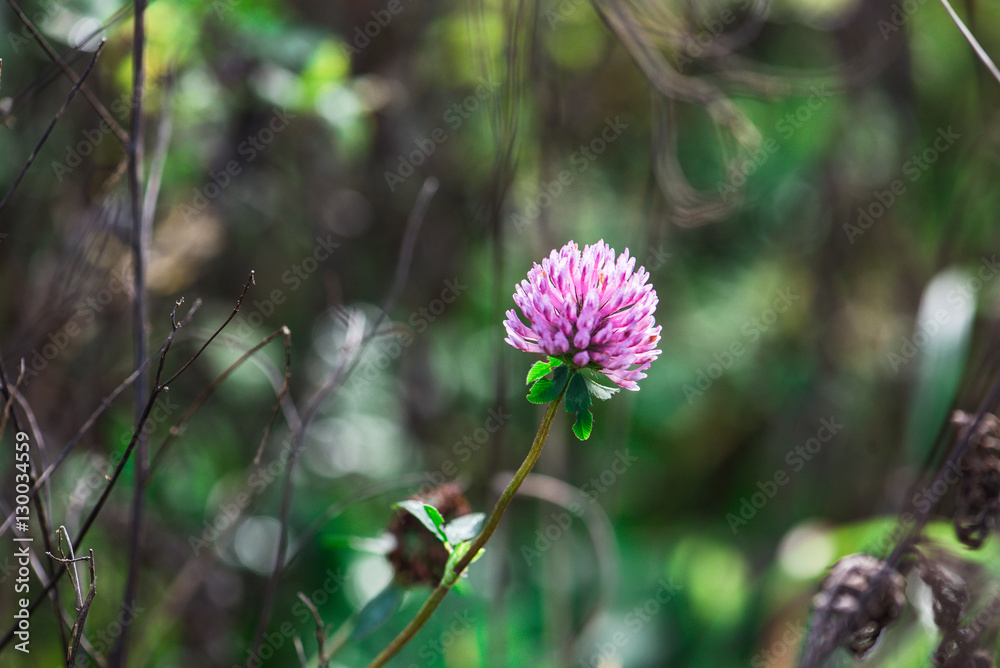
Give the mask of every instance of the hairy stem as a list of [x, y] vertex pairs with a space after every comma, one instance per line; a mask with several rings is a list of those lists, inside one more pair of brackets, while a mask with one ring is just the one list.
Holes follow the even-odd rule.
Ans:
[[565, 393], [565, 386], [559, 396], [549, 404], [530, 450], [523, 462], [497, 502], [483, 529], [464, 556], [458, 561], [453, 569], [445, 574], [441, 582], [411, 621], [387, 647], [369, 664], [368, 668], [377, 668], [384, 665], [408, 643], [426, 623], [449, 591], [456, 583], [464, 570], [489, 540], [495, 531], [507, 507], [524, 480], [531, 471], [538, 459], [546, 440], [559, 405]]

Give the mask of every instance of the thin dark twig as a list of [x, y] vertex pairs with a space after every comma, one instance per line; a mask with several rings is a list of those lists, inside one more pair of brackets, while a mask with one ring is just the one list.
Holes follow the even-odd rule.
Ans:
[[88, 595], [78, 615], [74, 630], [72, 650], [68, 664], [68, 668], [74, 668], [83, 632], [86, 619], [93, 600], [96, 594], [96, 564], [93, 548], [89, 549], [89, 561], [90, 584]]
[[300, 637], [297, 633], [293, 638], [293, 642], [299, 662], [300, 668], [308, 668], [308, 663], [306, 658], [304, 646]]
[[251, 271], [234, 308], [226, 320], [215, 331], [189, 360], [164, 382], [163, 385], [168, 386], [192, 364], [216, 338], [238, 313], [241, 307], [250, 286], [256, 283], [254, 279], [255, 273]]
[[[134, 450], [139, 434], [144, 426], [159, 394], [165, 387], [158, 383], [147, 402], [146, 407], [127, 447], [102, 493], [83, 524], [73, 545], [74, 550], [79, 549], [80, 545], [102, 509]], [[179, 328], [187, 324], [200, 306], [200, 300], [196, 301], [184, 319], [179, 324], [174, 320], [174, 316], [183, 299], [177, 304], [171, 317], [173, 328], [162, 346], [156, 377], [158, 381], [161, 377], [166, 356]], [[62, 575], [62, 571], [58, 571], [28, 607], [29, 612], [33, 612], [45, 596], [52, 591]], [[15, 627], [12, 627], [0, 641], [0, 650], [13, 638]]]
[[2, 210], [34, 161], [45, 142], [48, 138], [56, 123], [65, 111], [84, 81], [92, 70], [106, 42], [104, 39], [92, 57], [87, 67], [77, 82], [70, 91], [63, 104], [52, 119], [39, 141], [4, 197], [0, 202], [0, 210]]
[[330, 373], [304, 409], [301, 424], [291, 436], [288, 446], [290, 450], [284, 473], [279, 514], [280, 531], [275, 561], [269, 578], [264, 589], [260, 613], [254, 639], [249, 656], [255, 656], [269, 622], [278, 580], [284, 567], [287, 552], [288, 518], [291, 509], [292, 491], [292, 475], [309, 427], [323, 404], [329, 396], [339, 390], [357, 367], [382, 322], [395, 305], [406, 283], [416, 245], [417, 238], [431, 200], [439, 187], [437, 178], [429, 177], [424, 182], [408, 219], [393, 281], [373, 327], [362, 342], [349, 365], [340, 365]]
[[299, 591], [297, 595], [313, 616], [315, 627], [314, 631], [318, 647], [318, 659], [320, 668], [326, 668], [330, 659], [326, 656], [325, 643], [325, 625], [317, 609], [310, 599], [302, 592]]
[[[9, 4], [23, 24], [28, 28], [37, 42], [49, 57], [74, 84], [78, 81], [75, 73], [53, 48], [28, 18], [14, 0], [7, 0]], [[101, 118], [108, 126], [122, 145], [127, 145], [129, 137], [92, 91], [86, 84], [81, 83], [80, 91]]]
[[285, 337], [285, 342], [284, 349], [285, 353], [283, 381], [274, 405], [272, 409], [271, 417], [264, 429], [260, 444], [256, 453], [253, 461], [255, 465], [259, 464], [266, 444], [282, 403], [284, 402], [289, 392], [291, 375], [291, 332], [285, 325], [278, 331]]
[[[148, 340], [148, 297], [146, 287], [146, 273], [149, 256], [152, 216], [147, 220], [143, 214], [144, 204], [142, 166], [144, 155], [144, 125], [143, 110], [145, 79], [145, 14], [146, 0], [133, 0], [132, 82], [130, 140], [126, 145], [128, 160], [128, 185], [131, 214], [131, 254], [133, 266], [133, 289], [134, 293], [132, 325], [134, 366], [139, 367], [147, 356]], [[145, 508], [145, 498], [149, 467], [148, 434], [139, 429], [135, 434], [134, 487], [129, 536], [129, 563], [122, 601], [123, 613], [135, 607], [138, 590], [138, 578]], [[142, 422], [150, 407], [146, 399], [148, 382], [145, 372], [141, 372], [134, 386], [135, 424]], [[127, 665], [128, 647], [130, 627], [124, 626], [109, 657], [109, 665], [115, 668]], [[155, 398], [159, 391], [157, 387], [149, 398]]]
[[[168, 447], [173, 441], [176, 436], [180, 435], [194, 414], [211, 396], [230, 375], [254, 354], [276, 338], [280, 336], [285, 336], [286, 359], [290, 354], [290, 332], [287, 327], [282, 327], [246, 351], [235, 361], [214, 379], [192, 402], [174, 425], [172, 425], [157, 450], [150, 467], [151, 474], [160, 463]], [[285, 383], [282, 387], [275, 408], [275, 412], [287, 395], [288, 380], [290, 373], [285, 374]]]
[[[28, 497], [33, 497], [37, 492], [40, 486], [46, 483], [50, 477], [54, 473], [84, 436], [93, 426], [99, 417], [104, 414], [118, 396], [133, 383], [138, 376], [140, 369], [136, 369], [106, 397], [102, 401], [77, 431], [60, 453], [56, 460], [49, 465], [38, 478], [37, 482], [28, 493]], [[10, 514], [0, 527], [0, 535], [6, 532], [13, 520], [14, 515]], [[151, 357], [143, 363], [142, 368], [148, 368], [155, 358]]]
[[[76, 594], [76, 608], [79, 609], [83, 606], [83, 597], [80, 582], [79, 572], [76, 566], [77, 559], [73, 547], [67, 528], [61, 525], [57, 531], [59, 553], [61, 560], [68, 569], [71, 563], [74, 570], [70, 578]], [[68, 560], [63, 547], [63, 540], [64, 536], [68, 544], [69, 554]], [[51, 553], [47, 552], [48, 556], [53, 557]]]
[[[74, 544], [74, 549], [78, 549], [102, 508], [125, 466], [135, 446], [138, 435], [147, 420], [159, 393], [168, 389], [167, 385], [194, 362], [207, 347], [208, 343], [202, 346], [188, 362], [166, 382], [161, 382], [166, 356], [178, 331], [189, 323], [200, 306], [202, 301], [197, 300], [181, 322], [176, 322], [176, 312], [183, 300], [180, 300], [171, 315], [172, 329], [160, 349], [155, 387], [146, 404], [146, 408], [127, 448], [97, 502], [86, 519]], [[29, 612], [33, 612], [45, 596], [54, 589], [63, 571], [59, 571], [49, 581], [28, 607]], [[253, 277], [253, 273], [246, 284], [234, 311], [209, 339], [210, 343], [236, 315]], [[0, 641], [0, 651], [13, 638], [16, 627], [11, 627]], [[121, 385], [117, 392], [125, 388]], [[107, 407], [102, 405], [101, 411]]]
[[[75, 668], [76, 661], [87, 616], [96, 592], [96, 567], [93, 549], [90, 548], [88, 557], [59, 558], [47, 551], [48, 556], [55, 560], [64, 564], [68, 571], [71, 563], [75, 572], [75, 563], [82, 561], [89, 561], [90, 581], [89, 591], [86, 599], [79, 603], [77, 607], [78, 613], [73, 625], [72, 634], [73, 638], [72, 643], [67, 653], [67, 668]], [[74, 584], [79, 596], [80, 590], [79, 575], [77, 574]]]
[[[0, 435], [4, 434], [9, 415], [10, 417], [13, 413], [12, 408], [13, 403], [18, 395], [21, 386], [25, 377], [26, 368], [23, 357], [20, 362], [19, 374], [13, 389], [8, 389], [7, 381], [5, 371], [2, 371], [2, 365], [0, 365], [0, 383], [2, 383], [2, 387], [5, 400], [2, 416], [0, 416]], [[16, 431], [20, 431], [19, 427]]]
[[[35, 93], [51, 83], [59, 76], [59, 69], [54, 62], [38, 77], [18, 92], [12, 96], [10, 106], [0, 110], [0, 124]], [[112, 28], [132, 13], [132, 7], [129, 3], [117, 11], [106, 21], [83, 38], [81, 44], [89, 44], [97, 35]], [[71, 47], [63, 51], [60, 57], [62, 61], [71, 66], [86, 55], [86, 52]]]

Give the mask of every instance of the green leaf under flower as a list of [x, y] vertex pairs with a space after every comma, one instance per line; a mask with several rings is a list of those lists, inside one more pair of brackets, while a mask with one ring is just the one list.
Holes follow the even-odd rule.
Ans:
[[564, 364], [561, 360], [550, 356], [547, 361], [541, 361], [537, 362], [532, 366], [527, 375], [526, 384], [531, 384], [549, 373], [554, 368]]
[[565, 405], [567, 412], [577, 414], [588, 410], [591, 404], [591, 399], [586, 380], [581, 374], [578, 373], [573, 375], [569, 382], [565, 397]]
[[577, 415], [577, 419], [572, 429], [577, 438], [582, 441], [588, 439], [593, 429], [593, 414], [589, 411]]
[[598, 373], [588, 368], [581, 371], [585, 379], [590, 395], [599, 400], [606, 400], [618, 393], [621, 387], [610, 387], [602, 384], [595, 379]]
[[529, 391], [527, 398], [530, 402], [538, 404], [546, 404], [558, 398], [566, 384], [569, 377], [569, 370], [567, 366], [561, 364], [553, 370], [553, 379], [541, 378], [537, 379]]
[[569, 381], [565, 397], [565, 407], [567, 412], [576, 416], [573, 428], [574, 434], [581, 440], [587, 440], [593, 428], [593, 416], [589, 411], [592, 401], [588, 381], [581, 373], [575, 373]]

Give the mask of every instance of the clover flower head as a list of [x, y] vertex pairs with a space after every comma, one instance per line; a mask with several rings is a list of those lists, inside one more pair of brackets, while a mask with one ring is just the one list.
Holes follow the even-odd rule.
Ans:
[[506, 313], [506, 343], [522, 351], [549, 355], [579, 367], [588, 367], [598, 370], [623, 389], [638, 390], [637, 381], [645, 377], [644, 372], [659, 355], [660, 326], [656, 325], [653, 314], [659, 299], [643, 266], [634, 272], [635, 260], [626, 249], [617, 259], [615, 251], [602, 240], [581, 250], [572, 240], [558, 251], [553, 250], [540, 265], [536, 263], [517, 287], [513, 299], [529, 323], [523, 323], [513, 308]]

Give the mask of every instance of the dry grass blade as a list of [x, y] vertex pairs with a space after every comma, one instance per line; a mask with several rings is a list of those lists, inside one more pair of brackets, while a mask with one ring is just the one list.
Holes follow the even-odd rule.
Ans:
[[948, 0], [941, 0], [943, 5], [978, 57], [984, 64], [995, 79], [1000, 83], [1000, 71], [992, 60], [969, 29], [960, 18], [954, 10]]
[[[71, 630], [72, 641], [67, 651], [66, 660], [67, 668], [74, 668], [76, 663], [85, 624], [91, 605], [96, 594], [96, 567], [93, 549], [89, 549], [89, 556], [76, 558], [72, 556], [72, 546], [70, 558], [57, 557], [49, 552], [48, 556], [65, 565], [67, 573], [72, 564], [75, 575], [71, 577], [78, 596], [77, 614]], [[81, 589], [79, 575], [76, 571], [76, 562], [87, 561], [89, 566], [90, 578], [89, 590], [86, 599], [80, 599]]]

